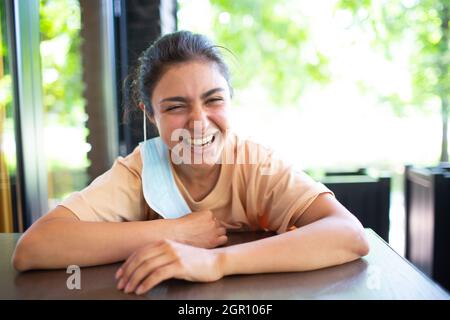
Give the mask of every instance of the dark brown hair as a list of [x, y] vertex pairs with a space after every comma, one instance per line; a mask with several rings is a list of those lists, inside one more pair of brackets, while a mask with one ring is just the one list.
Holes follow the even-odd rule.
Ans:
[[148, 115], [153, 115], [154, 111], [151, 102], [152, 93], [157, 83], [164, 73], [171, 65], [196, 60], [202, 60], [215, 63], [219, 71], [226, 80], [230, 89], [230, 93], [232, 93], [232, 88], [230, 80], [229, 70], [218, 48], [229, 50], [223, 47], [215, 45], [205, 36], [187, 31], [179, 31], [165, 35], [156, 40], [152, 45], [142, 52], [138, 59], [137, 65], [124, 82], [125, 106], [124, 120], [126, 123], [131, 113], [139, 109], [139, 103], [142, 102], [145, 106], [146, 111]]

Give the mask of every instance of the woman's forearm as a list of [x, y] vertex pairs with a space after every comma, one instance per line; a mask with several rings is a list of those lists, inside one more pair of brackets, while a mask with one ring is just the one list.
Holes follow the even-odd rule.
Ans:
[[144, 244], [165, 238], [173, 239], [173, 220], [162, 220], [130, 222], [86, 222], [64, 219], [55, 219], [32, 226], [20, 239], [14, 252], [13, 261], [15, 268], [21, 271], [32, 269], [48, 269], [65, 268], [69, 265], [88, 266], [111, 263], [123, 260]]
[[356, 259], [367, 254], [369, 249], [363, 229], [350, 220], [334, 217], [327, 217], [302, 227], [282, 234], [256, 241], [213, 250], [219, 255], [220, 265], [224, 276], [232, 274], [245, 274], [312, 270], [345, 263]]

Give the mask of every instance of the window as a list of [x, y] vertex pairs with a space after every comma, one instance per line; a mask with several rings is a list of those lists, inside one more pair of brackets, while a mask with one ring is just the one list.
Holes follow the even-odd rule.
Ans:
[[15, 130], [16, 122], [14, 117], [12, 80], [10, 68], [11, 64], [10, 57], [11, 54], [10, 49], [11, 47], [9, 39], [9, 27], [7, 23], [7, 9], [6, 4], [3, 0], [0, 4], [0, 44], [1, 42], [0, 53], [0, 232], [13, 232], [15, 224], [17, 228], [18, 221], [14, 219], [21, 216], [17, 215], [19, 204], [17, 200], [18, 191], [17, 180], [17, 166]]
[[88, 131], [85, 125], [87, 118], [83, 95], [84, 85], [82, 79], [82, 68], [80, 48], [81, 43], [80, 30], [81, 26], [80, 11], [80, 3], [76, 0], [40, 0], [40, 48], [42, 72], [43, 99], [44, 141], [47, 168], [49, 208], [54, 207], [63, 199], [72, 192], [83, 189], [88, 183], [87, 167], [90, 165], [87, 156], [90, 146], [86, 141]]

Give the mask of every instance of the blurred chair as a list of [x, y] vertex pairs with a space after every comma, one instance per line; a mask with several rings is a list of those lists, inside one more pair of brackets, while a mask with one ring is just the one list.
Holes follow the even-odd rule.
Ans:
[[449, 290], [450, 290], [450, 168], [448, 164], [435, 167], [419, 168], [409, 165], [405, 167], [405, 198], [406, 220], [406, 257], [421, 270]]
[[367, 170], [366, 168], [360, 168], [355, 171], [329, 171], [325, 172], [325, 176], [355, 176], [368, 175]]

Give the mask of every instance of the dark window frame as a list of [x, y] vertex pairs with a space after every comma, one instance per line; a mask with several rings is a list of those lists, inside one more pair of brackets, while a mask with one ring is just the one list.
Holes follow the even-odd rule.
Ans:
[[13, 103], [14, 107], [17, 165], [17, 183], [19, 184], [21, 208], [16, 214], [18, 221], [22, 220], [23, 224], [17, 226], [17, 232], [27, 228], [43, 214], [48, 210], [47, 169], [45, 163], [43, 143], [42, 92], [40, 56], [39, 11], [39, 1], [6, 0], [8, 30], [10, 35], [11, 72], [13, 93]]

